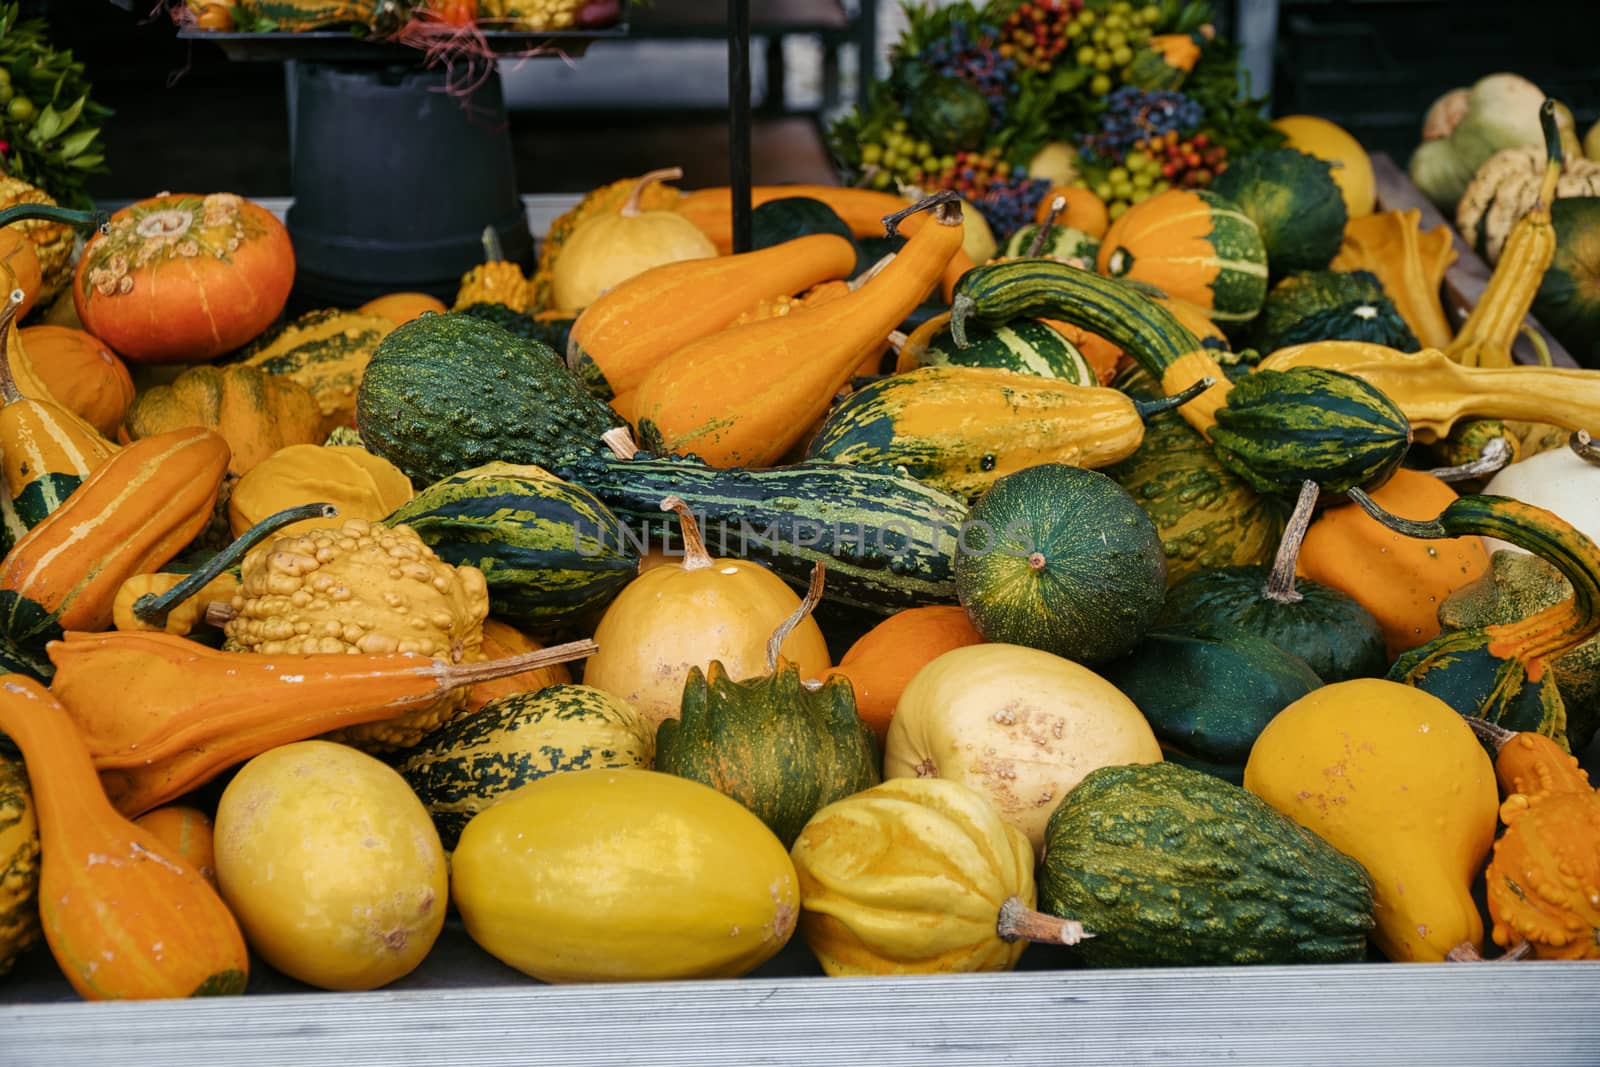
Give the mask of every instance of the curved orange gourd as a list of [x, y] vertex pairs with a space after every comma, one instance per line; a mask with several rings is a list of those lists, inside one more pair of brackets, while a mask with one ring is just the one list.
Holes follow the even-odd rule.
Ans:
[[42, 325], [23, 328], [17, 335], [22, 347], [11, 351], [12, 371], [22, 394], [33, 396], [19, 366], [22, 355], [39, 381], [45, 385], [50, 398], [85, 421], [108, 440], [113, 438], [134, 398], [135, 388], [127, 367], [108, 346], [85, 331], [58, 325]]

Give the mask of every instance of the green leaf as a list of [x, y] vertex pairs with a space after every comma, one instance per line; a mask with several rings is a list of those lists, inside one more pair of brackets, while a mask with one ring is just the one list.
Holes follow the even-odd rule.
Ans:
[[95, 154], [93, 155], [81, 155], [66, 161], [66, 166], [80, 170], [91, 170], [103, 163], [104, 159], [103, 155]]
[[42, 143], [51, 140], [65, 128], [61, 113], [57, 112], [52, 105], [47, 105], [38, 115], [29, 136], [35, 143]]
[[98, 135], [100, 131], [97, 127], [77, 131], [59, 142], [59, 156], [64, 160], [70, 160], [85, 151]]
[[64, 111], [60, 113], [61, 125], [57, 135], [71, 128], [83, 111], [88, 98], [87, 94], [83, 94], [71, 105]]

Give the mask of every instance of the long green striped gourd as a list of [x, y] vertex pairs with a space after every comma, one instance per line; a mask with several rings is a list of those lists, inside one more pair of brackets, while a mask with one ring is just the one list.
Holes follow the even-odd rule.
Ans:
[[1472, 627], [1446, 633], [1397, 659], [1387, 678], [1411, 685], [1442, 699], [1465, 716], [1485, 719], [1510, 730], [1542, 732], [1566, 746], [1566, 709], [1549, 664], [1600, 632], [1600, 548], [1586, 535], [1552, 513], [1517, 500], [1498, 496], [1468, 495], [1451, 502], [1437, 518], [1427, 521], [1406, 520], [1387, 512], [1362, 491], [1352, 490], [1349, 495], [1380, 524], [1406, 535], [1429, 540], [1474, 535], [1501, 539], [1548, 561], [1572, 584], [1573, 596], [1520, 621]]
[[[1398, 465], [1410, 443], [1410, 427], [1400, 410], [1379, 391], [1350, 375], [1286, 377], [1302, 367], [1269, 378], [1251, 374], [1232, 384], [1198, 338], [1164, 307], [1126, 284], [1049, 260], [1022, 260], [974, 268], [960, 279], [952, 304], [951, 328], [959, 343], [969, 322], [992, 326], [1017, 317], [1040, 317], [1070, 322], [1117, 344], [1159, 383], [1164, 394], [1172, 397], [1210, 377], [1215, 384], [1178, 410], [1191, 425], [1220, 446], [1217, 430], [1225, 428], [1226, 449], [1219, 448], [1219, 458], [1259, 491], [1292, 494], [1308, 479], [1333, 493], [1382, 480]], [[1235, 391], [1258, 377], [1243, 393]], [[1231, 422], [1223, 413], [1235, 409]]]
[[798, 590], [807, 588], [814, 563], [826, 564], [829, 601], [886, 615], [907, 607], [955, 600], [953, 560], [967, 506], [961, 500], [894, 471], [813, 462], [758, 470], [712, 468], [694, 459], [638, 457], [628, 460], [593, 455], [567, 458], [555, 473], [592, 491], [633, 531], [657, 545], [677, 536], [677, 519], [660, 511], [660, 500], [673, 494], [685, 500], [697, 516], [709, 550], [716, 556], [743, 556], [763, 561]]
[[654, 752], [654, 737], [647, 722], [626, 702], [605, 692], [583, 685], [558, 685], [532, 692], [516, 693], [491, 701], [474, 714], [458, 717], [429, 733], [415, 746], [386, 757], [413, 789], [434, 821], [445, 849], [453, 849], [467, 821], [509, 792], [548, 775], [564, 771], [616, 767], [650, 767]]
[[557, 479], [537, 467], [492, 463], [447, 477], [428, 487], [385, 519], [385, 524], [410, 526], [443, 560], [453, 565], [471, 565], [482, 571], [488, 585], [492, 615], [530, 630], [544, 630], [579, 623], [605, 607], [638, 572], [639, 556], [623, 533], [621, 521], [586, 489]]
[[16, 958], [37, 939], [39, 932], [37, 893], [39, 874], [39, 841], [27, 774], [22, 759], [0, 747], [0, 977], [10, 971]]
[[940, 330], [930, 338], [918, 361], [925, 366], [966, 366], [999, 368], [1089, 386], [1099, 385], [1098, 378], [1076, 345], [1048, 324], [1035, 319], [1020, 319], [992, 328], [968, 328], [966, 346], [958, 344], [948, 327]]

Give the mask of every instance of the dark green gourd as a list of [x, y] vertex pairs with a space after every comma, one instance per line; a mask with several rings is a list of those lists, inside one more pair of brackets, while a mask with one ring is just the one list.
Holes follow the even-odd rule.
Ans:
[[1253, 346], [1263, 353], [1271, 353], [1285, 347], [1327, 340], [1345, 340], [1379, 344], [1409, 352], [1419, 350], [1420, 344], [1383, 289], [1377, 277], [1369, 271], [1305, 271], [1288, 276], [1273, 287], [1251, 329]]
[[496, 461], [549, 467], [558, 457], [576, 450], [589, 450], [600, 435], [623, 424], [611, 409], [591, 395], [549, 346], [515, 336], [490, 322], [460, 313], [424, 315], [395, 329], [381, 342], [367, 367], [357, 394], [357, 426], [366, 447], [400, 467], [416, 483], [426, 485], [462, 470]]
[[1296, 271], [1324, 269], [1338, 252], [1348, 217], [1345, 202], [1334, 179], [1330, 163], [1291, 148], [1259, 150], [1232, 161], [1210, 186], [1210, 191], [1235, 203], [1256, 225], [1266, 250], [1271, 276], [1280, 277]]

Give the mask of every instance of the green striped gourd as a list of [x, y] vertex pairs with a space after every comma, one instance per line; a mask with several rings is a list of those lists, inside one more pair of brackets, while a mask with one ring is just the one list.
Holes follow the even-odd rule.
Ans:
[[268, 374], [288, 376], [304, 385], [315, 397], [323, 417], [323, 434], [330, 433], [336, 427], [354, 425], [357, 391], [366, 368], [381, 341], [396, 325], [385, 317], [335, 309], [325, 309], [307, 313], [241, 351], [239, 360]]
[[447, 564], [478, 567], [488, 584], [491, 612], [499, 618], [536, 631], [580, 624], [603, 608], [637, 574], [639, 559], [616, 517], [587, 490], [560, 480], [538, 467], [493, 463], [452, 475], [428, 487], [385, 519], [385, 524], [410, 526]]
[[1020, 319], [992, 328], [977, 327], [968, 330], [966, 346], [957, 344], [948, 326], [935, 333], [917, 357], [923, 366], [963, 366], [996, 368], [1089, 386], [1098, 385], [1098, 378], [1077, 346], [1047, 323], [1032, 319]]
[[717, 469], [693, 459], [636, 457], [628, 460], [593, 455], [570, 458], [555, 469], [557, 474], [590, 490], [643, 540], [680, 547], [676, 518], [659, 510], [661, 499], [673, 494], [685, 500], [696, 515], [712, 555], [759, 559], [797, 589], [806, 589], [815, 563], [826, 564], [829, 602], [884, 615], [906, 608], [954, 600], [953, 558], [967, 506], [962, 501], [895, 471], [814, 462], [766, 469]]
[[1169, 398], [1209, 378], [1214, 384], [1178, 409], [1188, 423], [1218, 446], [1218, 457], [1257, 491], [1293, 495], [1307, 479], [1331, 492], [1381, 482], [1400, 462], [1410, 444], [1410, 426], [1401, 411], [1381, 392], [1353, 376], [1332, 372], [1286, 377], [1311, 367], [1298, 367], [1269, 376], [1258, 371], [1232, 384], [1202, 343], [1171, 312], [1133, 287], [1047, 260], [1024, 260], [975, 268], [960, 279], [952, 306], [951, 327], [959, 342], [969, 321], [989, 326], [1019, 317], [1045, 317], [1077, 325], [1117, 345], [1156, 380]]
[[39, 938], [37, 894], [39, 871], [39, 839], [27, 774], [21, 758], [0, 747], [0, 977], [10, 971], [16, 958]]
[[469, 716], [458, 717], [428, 734], [417, 745], [387, 757], [428, 809], [445, 849], [454, 849], [461, 832], [472, 817], [512, 791], [554, 773], [595, 768], [651, 767], [655, 741], [647, 722], [626, 702], [605, 692], [583, 685], [561, 685], [500, 697]]
[[242, 0], [236, 21], [281, 32], [296, 32], [346, 26], [357, 26], [380, 32], [392, 32], [405, 24], [413, 7], [418, 6], [413, 0]]

